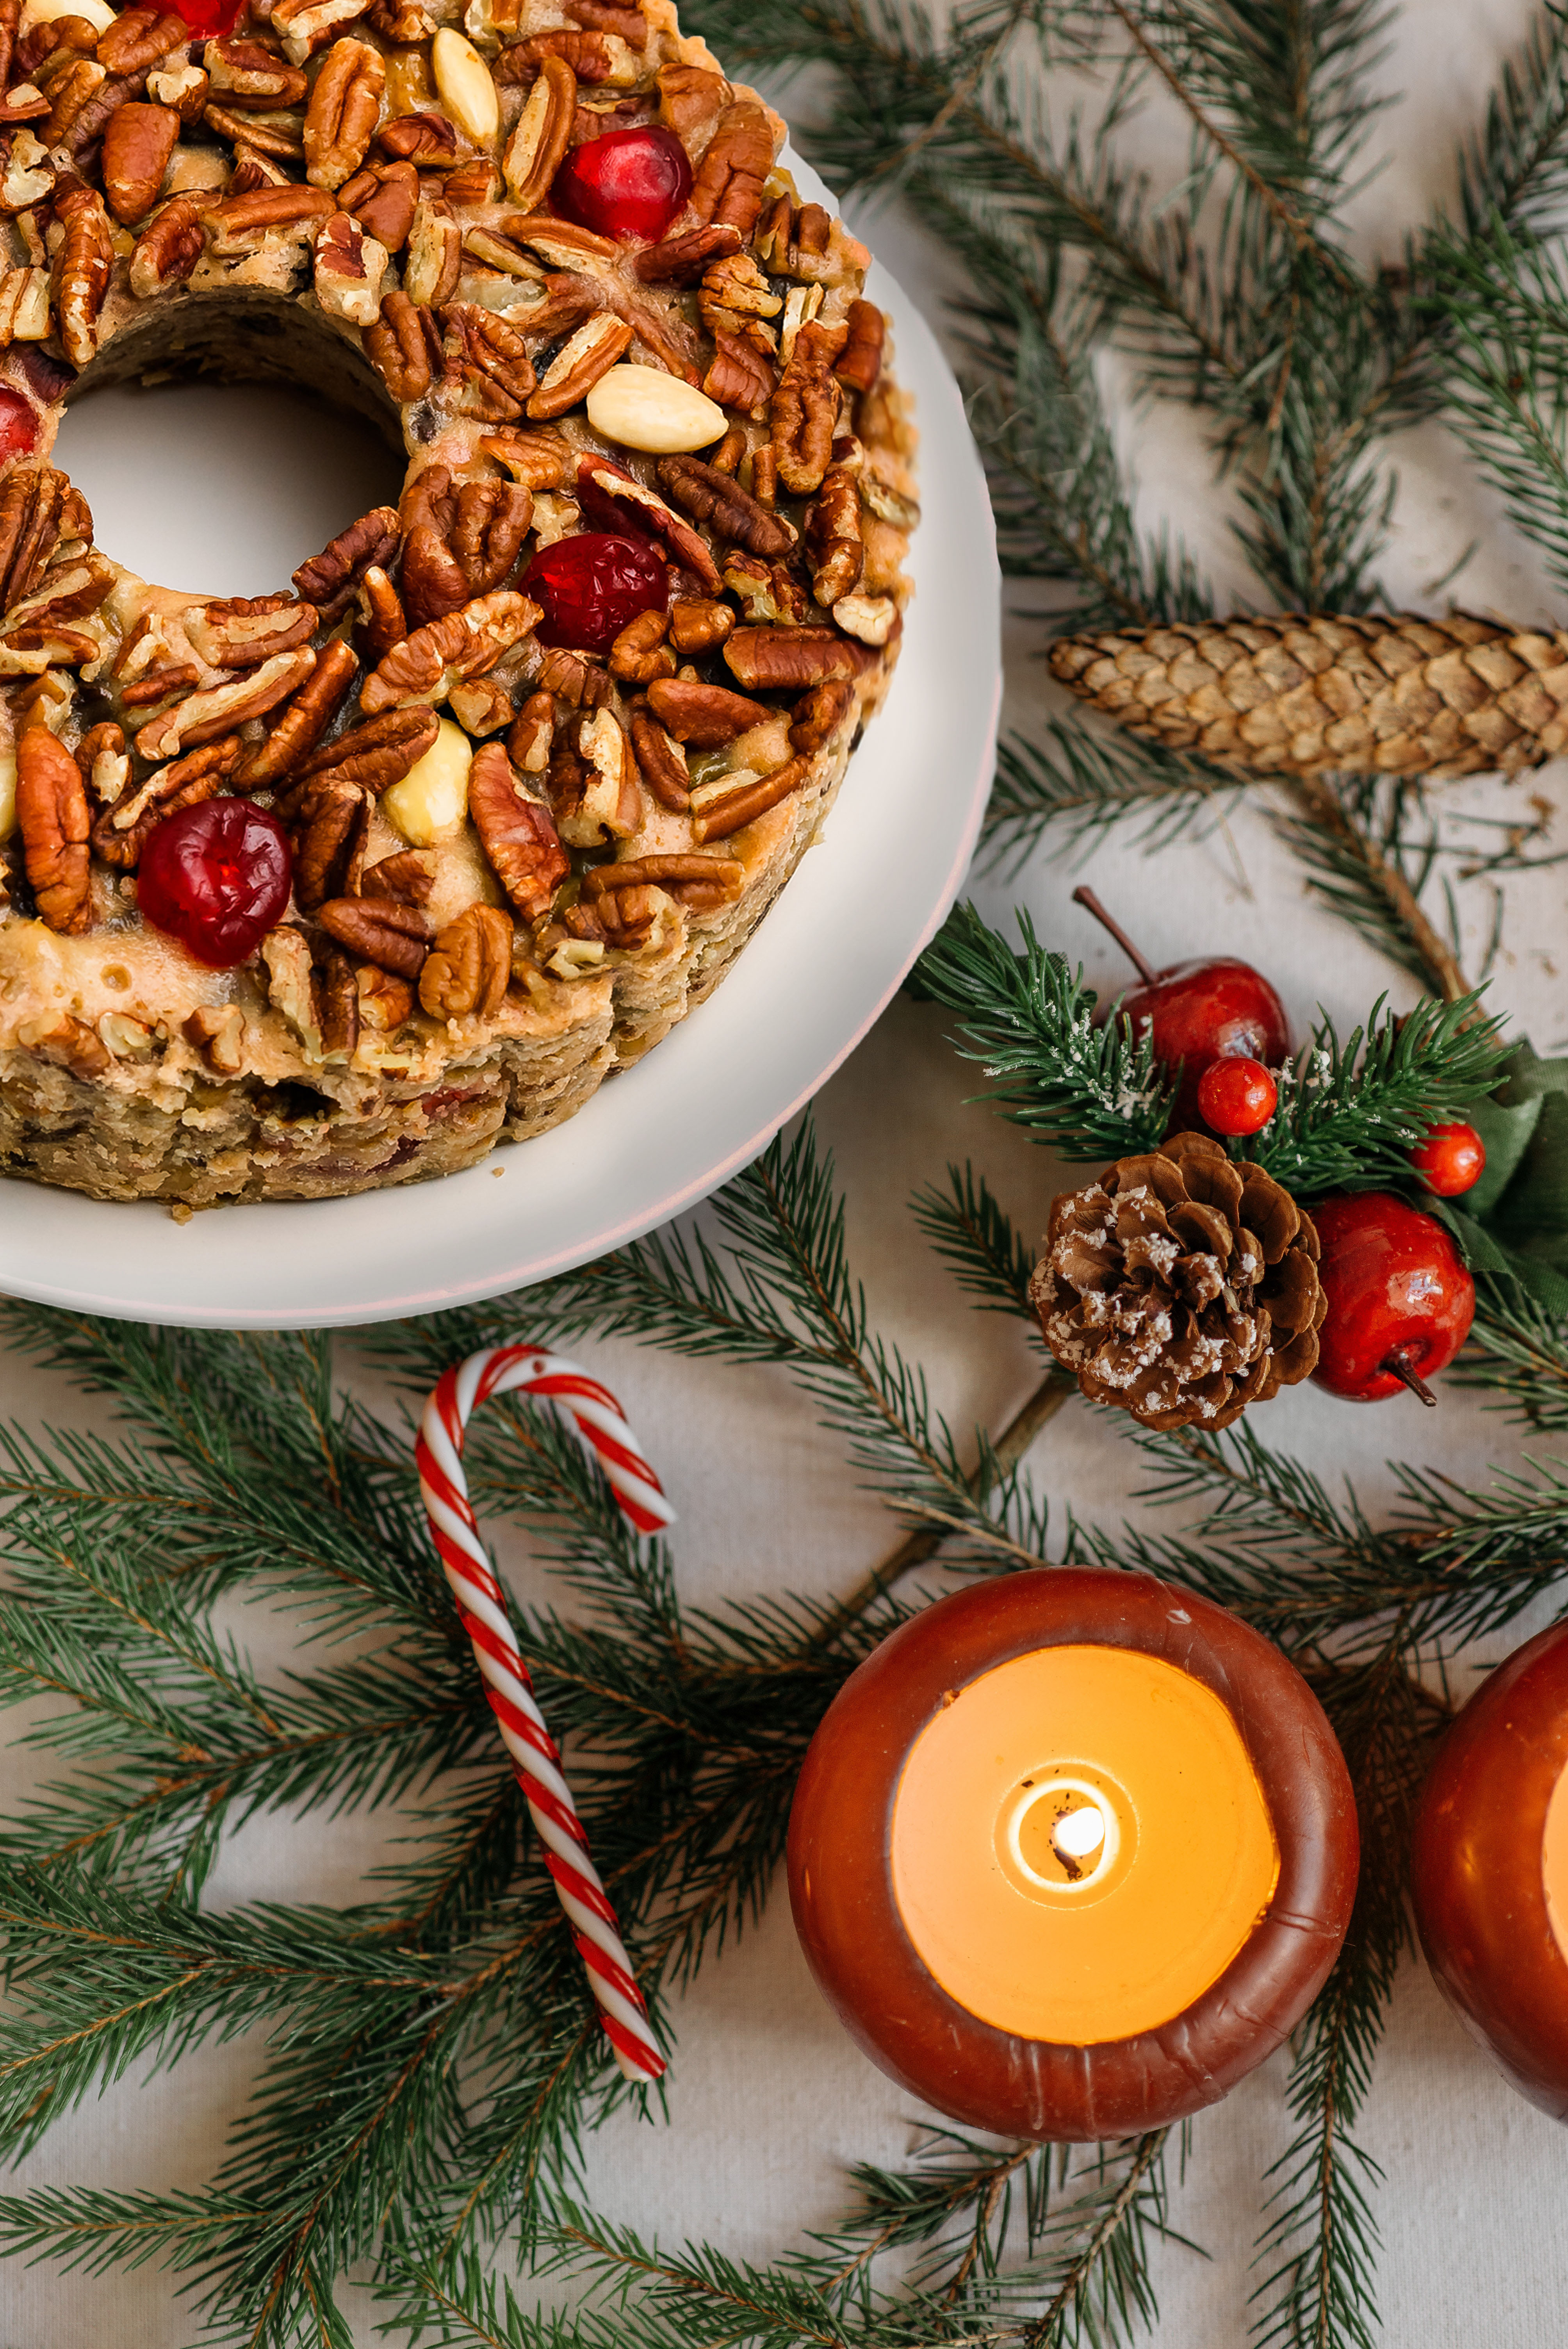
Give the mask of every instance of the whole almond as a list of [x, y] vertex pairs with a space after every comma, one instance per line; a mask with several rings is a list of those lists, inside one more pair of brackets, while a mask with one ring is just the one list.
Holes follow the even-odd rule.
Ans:
[[105, 191], [111, 209], [120, 223], [129, 225], [144, 217], [159, 195], [181, 123], [175, 110], [157, 104], [129, 102], [119, 106], [109, 118], [102, 137], [102, 164]]
[[493, 143], [500, 127], [499, 95], [487, 65], [470, 42], [460, 34], [445, 26], [436, 32], [431, 49], [431, 66], [442, 107], [474, 146], [484, 150]]
[[624, 447], [662, 454], [692, 452], [721, 439], [728, 424], [724, 410], [701, 391], [663, 370], [630, 363], [614, 366], [588, 390], [587, 417], [596, 433]]

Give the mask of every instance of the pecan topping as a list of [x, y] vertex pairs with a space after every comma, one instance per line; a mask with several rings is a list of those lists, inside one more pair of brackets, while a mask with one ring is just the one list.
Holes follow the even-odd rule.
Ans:
[[436, 1019], [493, 1018], [502, 1005], [510, 978], [513, 927], [504, 912], [477, 902], [438, 933], [419, 977], [418, 999], [425, 1012]]
[[500, 176], [492, 161], [485, 154], [464, 159], [446, 178], [443, 190], [448, 203], [455, 209], [469, 209], [490, 203], [499, 193]]
[[698, 295], [699, 313], [710, 331], [726, 330], [741, 335], [766, 352], [775, 347], [773, 332], [757, 333], [755, 323], [777, 317], [784, 307], [783, 297], [776, 294], [749, 254], [743, 252], [714, 261], [704, 274]]
[[26, 1050], [84, 1080], [101, 1075], [109, 1067], [110, 1054], [91, 1028], [69, 1013], [58, 1012], [22, 1022], [17, 1029], [17, 1040]]
[[0, 273], [0, 346], [17, 341], [40, 341], [48, 335], [50, 325], [48, 274], [40, 268], [24, 268]]
[[614, 242], [575, 223], [547, 213], [531, 212], [507, 216], [503, 225], [508, 234], [538, 252], [548, 263], [570, 270], [584, 261], [614, 261], [619, 258], [621, 250]]
[[343, 26], [367, 14], [370, 0], [276, 0], [269, 16], [273, 30], [283, 36], [285, 50], [294, 64], [303, 66], [308, 57], [331, 38]]
[[542, 61], [540, 75], [522, 109], [503, 156], [503, 169], [508, 195], [527, 213], [542, 203], [566, 152], [575, 118], [577, 97], [576, 78], [567, 59], [552, 54]]
[[454, 611], [470, 598], [468, 581], [439, 530], [423, 523], [413, 526], [406, 537], [399, 587], [406, 616], [418, 626]]
[[131, 292], [142, 300], [150, 300], [167, 285], [188, 279], [201, 254], [204, 242], [200, 204], [195, 197], [182, 194], [167, 202], [143, 230], [132, 253], [129, 272]]
[[245, 111], [267, 111], [295, 108], [306, 98], [307, 83], [304, 74], [285, 62], [273, 50], [255, 41], [232, 38], [208, 41], [202, 57], [211, 88], [221, 96], [226, 107]]
[[98, 61], [114, 77], [129, 78], [147, 71], [172, 51], [189, 44], [191, 29], [177, 14], [162, 13], [151, 6], [125, 10], [98, 39], [95, 52]]
[[702, 749], [722, 747], [773, 714], [768, 707], [726, 688], [678, 678], [652, 683], [646, 698], [661, 723], [677, 740]]
[[410, 1018], [416, 998], [407, 981], [369, 965], [362, 965], [356, 973], [358, 999], [358, 1017], [363, 1025], [377, 1033], [390, 1033]]
[[769, 404], [771, 437], [780, 480], [787, 490], [797, 495], [812, 493], [820, 487], [830, 459], [841, 393], [830, 369], [835, 351], [834, 331], [809, 324], [800, 330], [792, 356]]
[[573, 452], [567, 441], [552, 432], [520, 430], [487, 436], [479, 443], [482, 452], [505, 468], [517, 481], [532, 491], [549, 491], [563, 488], [572, 476]]
[[734, 226], [744, 238], [750, 231], [762, 207], [764, 184], [774, 162], [773, 136], [767, 110], [757, 100], [742, 99], [727, 107], [719, 120], [694, 182], [690, 202], [692, 211], [702, 222], [717, 222]]
[[867, 647], [881, 647], [890, 640], [899, 624], [898, 606], [892, 597], [852, 593], [838, 599], [831, 607], [834, 621], [841, 629]]
[[358, 673], [358, 664], [351, 649], [339, 639], [332, 639], [322, 648], [315, 669], [237, 771], [236, 781], [248, 792], [284, 778], [312, 751], [340, 708]]
[[[280, 161], [297, 161], [304, 158], [298, 115], [286, 113], [280, 115], [247, 114], [209, 101], [202, 108], [201, 121], [217, 138], [233, 142], [238, 161], [243, 148], [244, 157], [253, 162], [266, 157]], [[275, 186], [289, 184], [285, 174], [272, 172], [271, 183]], [[249, 178], [238, 192], [249, 192], [256, 181]]]
[[711, 263], [739, 252], [742, 241], [738, 230], [726, 222], [715, 222], [644, 249], [634, 257], [633, 267], [643, 283], [696, 286]]
[[190, 127], [201, 119], [209, 98], [210, 81], [205, 72], [191, 65], [172, 64], [148, 74], [147, 89], [150, 98], [177, 111], [183, 125]]
[[881, 373], [885, 333], [885, 316], [874, 304], [861, 298], [851, 302], [848, 316], [848, 338], [838, 357], [833, 370], [841, 382], [855, 393], [866, 394], [874, 389]]
[[109, 206], [122, 224], [141, 219], [149, 211], [158, 196], [180, 129], [180, 116], [164, 106], [128, 102], [118, 109], [103, 130], [102, 171]]
[[62, 221], [64, 233], [54, 263], [52, 287], [61, 341], [71, 365], [80, 370], [95, 355], [98, 346], [98, 320], [112, 270], [114, 253], [108, 216], [99, 196], [79, 182], [56, 196], [57, 216]]
[[333, 43], [312, 88], [304, 126], [304, 147], [308, 181], [317, 187], [335, 191], [357, 170], [365, 157], [377, 122], [386, 76], [381, 54], [360, 40], [345, 38]]
[[87, 779], [95, 798], [102, 804], [117, 799], [129, 777], [129, 764], [123, 729], [110, 720], [91, 728], [77, 747], [76, 761]]
[[408, 848], [391, 854], [367, 869], [362, 878], [361, 894], [367, 896], [387, 896], [406, 904], [420, 905], [427, 904], [434, 889], [434, 876], [428, 853]]
[[92, 519], [84, 499], [61, 471], [43, 466], [13, 472], [0, 492], [0, 611], [10, 612], [37, 587], [62, 542], [92, 541]]
[[830, 249], [832, 225], [831, 217], [824, 208], [812, 202], [797, 207], [787, 193], [777, 198], [759, 223], [752, 243], [758, 258], [773, 274], [808, 282], [823, 282], [832, 274]]
[[308, 1058], [318, 1061], [321, 1056], [320, 1015], [310, 947], [300, 929], [286, 924], [266, 934], [260, 949], [268, 971], [268, 998], [296, 1034]]
[[715, 336], [716, 354], [702, 382], [705, 393], [719, 404], [752, 414], [760, 410], [772, 397], [778, 379], [773, 367], [743, 338], [720, 329]]
[[135, 870], [151, 831], [169, 815], [213, 797], [240, 760], [240, 738], [233, 734], [158, 770], [139, 788], [127, 784], [113, 803], [103, 810], [91, 829], [91, 846], [105, 862], [122, 871]]
[[835, 678], [852, 678], [860, 675], [870, 660], [856, 645], [830, 628], [760, 626], [738, 629], [725, 646], [724, 659], [741, 686], [752, 689], [786, 688], [799, 690]]
[[433, 112], [411, 112], [384, 122], [376, 136], [376, 144], [389, 161], [407, 160], [430, 170], [455, 159], [457, 140], [455, 126], [446, 116]]
[[447, 302], [457, 287], [462, 268], [462, 240], [460, 229], [449, 205], [442, 200], [419, 201], [410, 221], [404, 275], [407, 299], [423, 305]]
[[524, 920], [541, 919], [570, 869], [548, 807], [525, 793], [504, 748], [498, 742], [487, 742], [475, 754], [469, 775], [469, 813], [496, 876]]
[[313, 779], [300, 793], [296, 813], [297, 832], [294, 877], [294, 895], [306, 912], [328, 900], [355, 892], [363, 862], [368, 828], [369, 801], [365, 792], [336, 773]]
[[633, 338], [633, 328], [617, 316], [606, 311], [593, 316], [573, 335], [552, 363], [527, 404], [527, 414], [535, 420], [552, 419], [575, 407], [625, 351]]
[[454, 490], [448, 467], [435, 465], [420, 474], [404, 495], [403, 516], [407, 531], [402, 570], [402, 594], [406, 611], [418, 625], [441, 616], [473, 598], [499, 587], [514, 567], [531, 520], [532, 496], [525, 488], [494, 480], [468, 482]]
[[834, 465], [825, 474], [820, 492], [808, 512], [805, 526], [805, 545], [818, 603], [830, 608], [858, 585], [864, 567], [864, 550], [860, 520], [860, 498], [854, 475], [846, 468]]
[[384, 657], [362, 690], [361, 705], [368, 716], [413, 701], [438, 701], [455, 679], [485, 674], [510, 647], [531, 633], [541, 616], [540, 607], [518, 593], [503, 591], [481, 596], [460, 609], [415, 630]]
[[375, 238], [390, 254], [401, 251], [409, 237], [419, 196], [418, 176], [413, 166], [406, 163], [377, 164], [357, 172], [337, 191], [342, 209], [354, 216], [367, 235]]
[[845, 678], [833, 678], [810, 689], [795, 706], [789, 732], [789, 744], [798, 753], [810, 756], [818, 752], [839, 730], [854, 707], [855, 698], [853, 685]]
[[538, 691], [529, 696], [508, 730], [506, 750], [514, 765], [524, 774], [540, 775], [547, 771], [552, 743], [555, 712], [553, 698], [548, 691]]
[[434, 927], [424, 912], [387, 898], [367, 899], [345, 897], [326, 901], [317, 908], [316, 918], [328, 935], [356, 957], [411, 981], [418, 980]]
[[379, 660], [392, 647], [402, 642], [407, 635], [407, 622], [397, 589], [380, 564], [371, 564], [365, 572], [357, 599], [361, 617], [356, 632], [356, 644], [368, 659]]
[[356, 968], [337, 947], [328, 947], [323, 950], [320, 988], [320, 1021], [324, 1061], [329, 1063], [346, 1061], [353, 1054], [358, 1042], [360, 1018], [360, 995]]
[[286, 231], [309, 233], [319, 222], [330, 216], [334, 209], [331, 198], [322, 190], [288, 184], [263, 188], [220, 201], [206, 211], [205, 223], [214, 254], [223, 257], [242, 254], [269, 232]]
[[73, 756], [45, 726], [30, 725], [16, 744], [16, 813], [23, 842], [25, 867], [41, 919], [55, 932], [73, 936], [88, 929], [90, 915], [88, 812], [81, 772]]
[[207, 742], [266, 712], [289, 697], [315, 668], [315, 655], [306, 647], [276, 655], [246, 676], [219, 688], [195, 692], [139, 730], [135, 745], [140, 756], [157, 761], [172, 756], [183, 749]]
[[319, 626], [332, 627], [347, 608], [365, 573], [372, 564], [385, 564], [396, 551], [399, 535], [398, 515], [394, 508], [381, 505], [342, 531], [321, 554], [308, 560], [294, 573], [292, 584], [300, 598], [316, 607]]
[[339, 735], [335, 740], [312, 751], [299, 764], [298, 774], [304, 780], [324, 777], [379, 795], [402, 779], [436, 742], [439, 724], [433, 709], [418, 708], [406, 710], [387, 712]]
[[232, 669], [254, 668], [276, 655], [292, 650], [308, 641], [319, 619], [315, 606], [280, 594], [253, 599], [239, 598], [211, 601], [184, 616], [186, 635], [196, 652], [211, 667]]
[[744, 886], [744, 866], [734, 858], [677, 854], [659, 854], [594, 866], [583, 878], [583, 899], [590, 905], [607, 893], [616, 893], [627, 887], [658, 887], [684, 900], [716, 903], [738, 897]]
[[686, 143], [717, 122], [730, 95], [729, 84], [718, 74], [686, 65], [665, 65], [657, 72], [660, 121]]
[[693, 839], [701, 842], [727, 837], [775, 806], [799, 788], [808, 776], [810, 761], [799, 756], [762, 778], [722, 778], [694, 792], [691, 813]]
[[411, 301], [406, 293], [395, 291], [384, 297], [378, 322], [364, 330], [364, 347], [395, 400], [405, 405], [428, 395], [440, 357], [439, 331], [430, 309]]
[[611, 710], [602, 707], [588, 719], [580, 721], [576, 745], [561, 744], [550, 768], [552, 791], [559, 785], [558, 826], [562, 838], [575, 847], [597, 847], [605, 833], [615, 839], [628, 837], [637, 830], [642, 819], [640, 776], [631, 745]]
[[607, 79], [614, 69], [614, 57], [606, 37], [599, 32], [562, 30], [536, 35], [506, 49], [495, 62], [491, 72], [498, 88], [531, 84], [542, 74], [546, 58], [557, 58], [570, 67], [577, 82], [598, 83]]
[[445, 332], [444, 352], [446, 367], [464, 379], [464, 406], [502, 421], [516, 418], [534, 388], [535, 375], [522, 337], [504, 318], [476, 305], [447, 303], [438, 315]]
[[679, 657], [686, 659], [720, 647], [733, 631], [736, 615], [727, 604], [711, 599], [676, 599], [670, 610], [669, 638]]
[[612, 645], [609, 659], [610, 673], [624, 681], [645, 684], [655, 679], [672, 678], [676, 667], [676, 657], [665, 641], [668, 625], [666, 613], [652, 609], [639, 616], [619, 633]]
[[694, 573], [703, 585], [717, 593], [722, 581], [707, 545], [662, 500], [610, 459], [584, 453], [578, 461], [578, 496], [583, 507], [612, 530], [632, 529], [636, 533], [662, 540], [676, 563]]
[[219, 1007], [201, 1007], [191, 1014], [182, 1024], [182, 1036], [200, 1051], [208, 1067], [218, 1075], [236, 1076], [244, 1066], [245, 1020], [240, 1007], [232, 1004]]
[[616, 36], [635, 50], [643, 50], [646, 45], [648, 26], [646, 18], [635, 8], [611, 5], [609, 0], [564, 0], [567, 14], [581, 26]]
[[708, 524], [717, 535], [761, 557], [774, 557], [787, 553], [797, 541], [794, 527], [744, 492], [733, 478], [691, 455], [676, 455], [660, 459], [656, 468], [658, 481], [673, 502], [696, 519]]
[[346, 212], [337, 212], [322, 222], [314, 244], [314, 287], [319, 305], [328, 316], [337, 317], [362, 327], [374, 324], [379, 316], [380, 288], [388, 261], [387, 250], [373, 238], [366, 236], [357, 221]]
[[676, 744], [645, 703], [636, 703], [628, 715], [634, 751], [644, 781], [660, 805], [675, 812], [684, 812], [689, 806], [689, 777], [684, 751]]

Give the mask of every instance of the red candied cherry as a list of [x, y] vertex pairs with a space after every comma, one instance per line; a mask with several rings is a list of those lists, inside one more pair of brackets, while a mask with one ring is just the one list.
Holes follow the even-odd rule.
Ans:
[[174, 11], [193, 32], [199, 36], [222, 37], [232, 33], [243, 9], [245, 0], [174, 0]]
[[286, 908], [292, 884], [292, 856], [288, 838], [276, 818], [241, 797], [220, 797], [176, 812], [154, 828], [143, 850], [138, 874], [138, 907], [148, 921], [179, 941], [195, 959], [215, 968], [232, 968], [247, 960]]
[[667, 564], [647, 542], [603, 533], [582, 533], [558, 541], [536, 554], [521, 582], [521, 592], [542, 606], [545, 616], [536, 631], [537, 640], [545, 646], [606, 653], [623, 628], [645, 611], [668, 609], [671, 589]]
[[1245, 1137], [1258, 1133], [1271, 1121], [1277, 1105], [1277, 1087], [1272, 1073], [1260, 1062], [1245, 1056], [1216, 1059], [1203, 1071], [1197, 1087], [1198, 1112], [1214, 1133], [1225, 1137]]
[[614, 130], [575, 149], [558, 170], [550, 192], [554, 210], [581, 226], [620, 242], [636, 239], [658, 242], [685, 206], [692, 185], [691, 163], [679, 139], [668, 129], [655, 125]]
[[1320, 1244], [1319, 1275], [1328, 1310], [1320, 1332], [1315, 1381], [1347, 1400], [1368, 1401], [1387, 1398], [1407, 1386], [1429, 1405], [1436, 1401], [1423, 1381], [1452, 1361], [1470, 1333], [1475, 1308], [1475, 1286], [1448, 1232], [1433, 1218], [1391, 1194], [1370, 1192], [1326, 1199], [1310, 1209]]
[[0, 387], [0, 460], [13, 455], [31, 453], [37, 442], [39, 426], [37, 411], [23, 395], [6, 387]]
[[1410, 1154], [1410, 1164], [1425, 1179], [1430, 1190], [1441, 1197], [1454, 1196], [1469, 1191], [1478, 1182], [1486, 1164], [1485, 1145], [1474, 1127], [1462, 1121], [1431, 1126], [1421, 1143]]

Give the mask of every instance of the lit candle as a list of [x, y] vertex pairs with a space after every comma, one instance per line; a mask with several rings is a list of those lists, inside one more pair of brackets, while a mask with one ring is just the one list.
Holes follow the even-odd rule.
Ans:
[[1063, 1568], [1002, 1576], [948, 1596], [900, 1628], [856, 1671], [824, 1717], [804, 1763], [789, 1825], [789, 1869], [796, 1927], [820, 1988], [866, 2054], [903, 2086], [960, 2122], [1009, 2135], [1071, 2141], [1121, 2136], [1172, 2122], [1216, 2100], [1281, 2044], [1319, 1990], [1342, 1943], [1356, 1885], [1358, 1847], [1353, 1796], [1339, 1748], [1311, 1691], [1281, 1652], [1223, 1609], [1149, 1577]]
[[1421, 1940], [1436, 1981], [1468, 2028], [1522, 2093], [1557, 2118], [1568, 2118], [1568, 1625], [1556, 1624], [1522, 1646], [1484, 1682], [1459, 1715], [1438, 1749], [1418, 1806], [1413, 1851], [1413, 1889]]

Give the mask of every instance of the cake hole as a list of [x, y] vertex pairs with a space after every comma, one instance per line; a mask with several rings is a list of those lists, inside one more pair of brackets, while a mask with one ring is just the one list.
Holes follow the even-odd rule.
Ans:
[[52, 458], [81, 490], [93, 512], [96, 543], [116, 561], [157, 585], [188, 593], [250, 596], [287, 589], [293, 570], [354, 520], [378, 504], [397, 504], [404, 467], [371, 421], [311, 393], [282, 384], [176, 380], [151, 387], [123, 382], [91, 390], [70, 406], [62, 420]]

